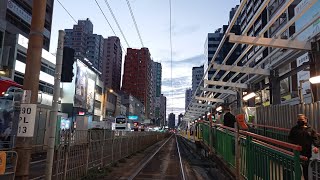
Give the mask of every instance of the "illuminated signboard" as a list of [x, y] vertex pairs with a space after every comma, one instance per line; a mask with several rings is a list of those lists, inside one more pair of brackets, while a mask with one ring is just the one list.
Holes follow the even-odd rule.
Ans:
[[128, 116], [128, 119], [133, 120], [138, 120], [138, 116]]

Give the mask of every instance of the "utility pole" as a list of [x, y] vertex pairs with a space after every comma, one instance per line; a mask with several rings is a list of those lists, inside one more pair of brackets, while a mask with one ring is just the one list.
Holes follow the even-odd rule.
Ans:
[[49, 129], [49, 138], [47, 154], [46, 167], [46, 180], [50, 180], [52, 177], [52, 171], [54, 155], [55, 142], [56, 130], [57, 119], [58, 113], [58, 109], [60, 93], [60, 87], [61, 77], [62, 67], [63, 55], [64, 39], [65, 33], [63, 30], [59, 30], [58, 44], [56, 58], [55, 76], [54, 87], [54, 91], [52, 105], [52, 111], [50, 112]]
[[[45, 20], [46, 4], [46, 0], [33, 0], [32, 19], [28, 45], [26, 65], [24, 80], [23, 89], [31, 91], [31, 96], [30, 103], [36, 106], [38, 99], [39, 77], [40, 73], [41, 61], [41, 56], [43, 44], [43, 33]], [[15, 150], [18, 154], [18, 160], [16, 170], [16, 179], [20, 180], [29, 179], [29, 170], [32, 148], [32, 136], [19, 136], [19, 131], [16, 141], [16, 146]], [[33, 124], [33, 129], [35, 119], [31, 119], [31, 121], [25, 123]]]

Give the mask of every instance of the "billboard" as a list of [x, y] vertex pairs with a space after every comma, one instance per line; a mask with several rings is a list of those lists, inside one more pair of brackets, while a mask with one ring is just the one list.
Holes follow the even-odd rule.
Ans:
[[95, 89], [95, 84], [96, 76], [94, 72], [88, 69], [87, 70], [87, 89], [86, 104], [86, 108], [88, 111], [89, 112], [93, 112], [94, 108], [94, 103], [95, 97], [94, 99], [95, 95], [94, 97]]
[[76, 64], [77, 69], [75, 86], [74, 107], [79, 107], [85, 109], [90, 113], [92, 113], [94, 109], [94, 98], [95, 86], [96, 74], [80, 61], [78, 60]]

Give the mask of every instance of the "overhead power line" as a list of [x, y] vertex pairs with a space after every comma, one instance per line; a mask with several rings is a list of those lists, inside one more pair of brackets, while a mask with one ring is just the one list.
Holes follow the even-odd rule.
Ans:
[[[117, 35], [111, 24], [107, 18], [100, 5], [97, 0], [95, 0], [95, 2], [99, 8], [101, 13], [102, 13], [104, 17], [108, 24], [115, 36], [117, 36]], [[120, 43], [120, 45], [124, 53], [126, 53], [126, 51]]]
[[59, 0], [57, 0], [58, 2], [62, 7], [68, 14], [73, 20], [76, 24], [77, 22], [75, 19], [70, 13], [63, 5]]
[[137, 32], [142, 46], [143, 48], [144, 46], [140, 32], [138, 28], [138, 26], [134, 16], [133, 11], [130, 4], [129, 0], [126, 0], [129, 10], [135, 26]]
[[173, 89], [172, 74], [173, 71], [172, 70], [173, 65], [172, 67], [172, 13], [171, 0], [169, 0], [170, 13], [169, 17], [170, 15], [170, 49], [171, 65], [171, 96], [172, 106], [171, 110], [173, 114]]
[[106, 4], [107, 5], [110, 12], [113, 18], [116, 23], [116, 24], [122, 35], [122, 36], [124, 39], [126, 43], [128, 48], [130, 47], [128, 42], [119, 24], [114, 14], [110, 5], [107, 0], [104, 0]]

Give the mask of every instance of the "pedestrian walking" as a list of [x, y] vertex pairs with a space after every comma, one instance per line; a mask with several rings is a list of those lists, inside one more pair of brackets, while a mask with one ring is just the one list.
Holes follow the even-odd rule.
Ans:
[[228, 107], [224, 109], [225, 114], [224, 115], [224, 120], [223, 122], [224, 126], [231, 127], [229, 128], [234, 128], [234, 124], [236, 121], [236, 119], [234, 115], [230, 112], [230, 108]]
[[[298, 114], [297, 119], [298, 117], [297, 124], [297, 125], [293, 127], [290, 131], [289, 136], [289, 142], [293, 144], [300, 145], [302, 148], [301, 154], [302, 156], [306, 156], [308, 159], [308, 161], [302, 163], [304, 179], [308, 180], [308, 173], [309, 159], [311, 158], [312, 154], [312, 145], [316, 146], [314, 147], [318, 147], [320, 146], [320, 142], [319, 137], [316, 132], [312, 127], [308, 125], [308, 121], [306, 116], [303, 114]], [[315, 152], [318, 149], [314, 149]]]

